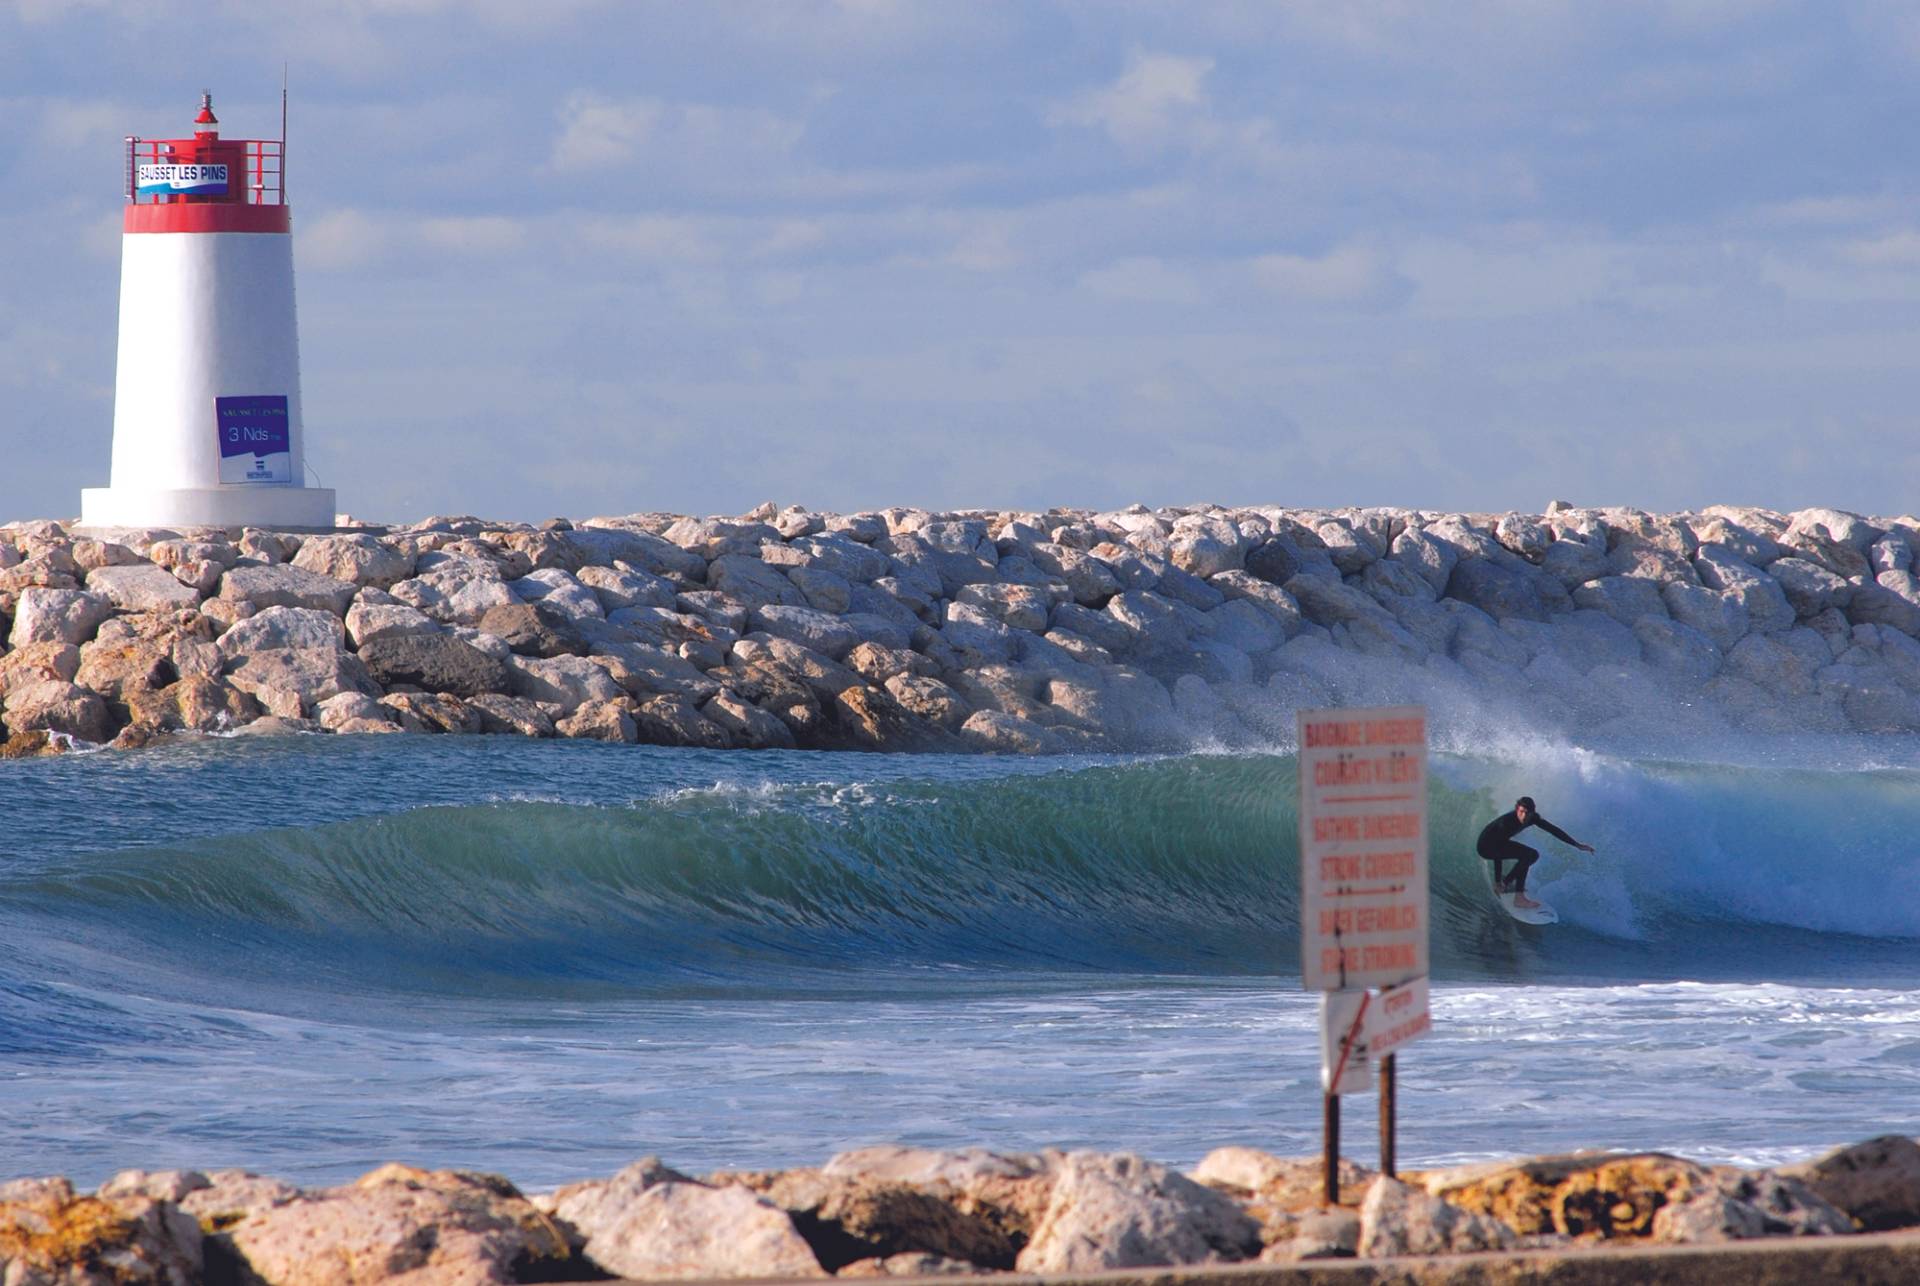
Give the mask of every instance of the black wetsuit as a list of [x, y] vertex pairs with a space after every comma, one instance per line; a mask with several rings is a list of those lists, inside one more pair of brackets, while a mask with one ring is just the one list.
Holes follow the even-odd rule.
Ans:
[[[1535, 849], [1516, 842], [1513, 837], [1527, 827], [1537, 825], [1543, 830], [1571, 846], [1578, 847], [1578, 842], [1536, 812], [1524, 823], [1518, 819], [1516, 812], [1511, 811], [1494, 819], [1480, 833], [1476, 847], [1480, 857], [1493, 861], [1493, 875], [1496, 891], [1524, 894], [1528, 871], [1539, 855]], [[1514, 861], [1517, 865], [1509, 878], [1512, 888], [1502, 883], [1501, 863], [1508, 860]]]

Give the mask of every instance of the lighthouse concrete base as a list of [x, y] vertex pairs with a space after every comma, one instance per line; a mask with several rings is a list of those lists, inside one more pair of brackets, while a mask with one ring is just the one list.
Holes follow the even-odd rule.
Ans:
[[334, 529], [336, 496], [333, 489], [297, 487], [254, 487], [167, 489], [110, 487], [83, 489], [81, 526], [93, 528], [261, 527], [279, 531], [328, 530]]

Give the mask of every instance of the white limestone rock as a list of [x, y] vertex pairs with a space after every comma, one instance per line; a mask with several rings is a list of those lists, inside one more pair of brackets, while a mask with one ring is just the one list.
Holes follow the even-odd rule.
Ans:
[[840, 535], [854, 542], [870, 545], [888, 534], [888, 527], [884, 519], [870, 512], [850, 515], [828, 515], [825, 521], [825, 532], [830, 535]]
[[479, 718], [481, 733], [506, 734], [550, 738], [557, 734], [552, 716], [535, 701], [496, 693], [481, 693], [466, 699], [469, 706]]
[[794, 643], [837, 661], [862, 641], [859, 631], [838, 617], [807, 607], [774, 604], [757, 608], [750, 614], [749, 623], [754, 630]]
[[106, 596], [74, 589], [30, 587], [21, 590], [13, 610], [13, 622], [9, 637], [10, 646], [17, 649], [36, 643], [47, 642], [77, 645], [91, 640], [104, 622], [112, 615], [113, 605]]
[[[1212, 625], [1200, 612], [1184, 604], [1176, 603], [1154, 592], [1130, 590], [1114, 597], [1107, 605], [1104, 613], [1127, 631], [1118, 650], [1142, 658], [1170, 657], [1186, 651], [1196, 635], [1210, 632]], [[1054, 623], [1063, 623], [1070, 619], [1056, 612]]]
[[1913, 544], [1903, 531], [1890, 531], [1872, 546], [1869, 552], [1869, 562], [1876, 575], [1887, 572], [1905, 572], [1912, 569], [1914, 558]]
[[526, 576], [508, 582], [507, 587], [523, 602], [541, 602], [575, 620], [605, 618], [605, 610], [596, 592], [559, 567], [529, 572]]
[[1630, 627], [1643, 618], [1665, 618], [1669, 616], [1659, 583], [1649, 579], [1608, 574], [1574, 589], [1572, 596], [1576, 606], [1601, 612]]
[[762, 562], [758, 556], [728, 554], [717, 558], [707, 570], [707, 584], [711, 589], [745, 605], [750, 609], [773, 605], [799, 607], [806, 606], [805, 596], [780, 569]]
[[606, 667], [588, 658], [566, 655], [550, 658], [526, 657], [515, 654], [506, 658], [512, 695], [557, 706], [568, 716], [588, 702], [615, 702], [626, 693]]
[[795, 566], [787, 569], [788, 579], [800, 590], [808, 607], [814, 610], [832, 615], [843, 615], [850, 609], [852, 598], [852, 583], [837, 573], [813, 566]]
[[1769, 565], [1767, 570], [1780, 586], [1788, 602], [1800, 618], [1812, 617], [1831, 607], [1845, 607], [1852, 597], [1853, 587], [1848, 581], [1803, 558], [1789, 556], [1777, 559]]
[[1648, 616], [1635, 621], [1633, 629], [1641, 644], [1646, 662], [1659, 672], [1693, 683], [1702, 683], [1719, 672], [1723, 659], [1721, 649], [1703, 632], [1679, 621]]
[[678, 546], [658, 534], [626, 526], [613, 525], [617, 520], [590, 519], [569, 533], [570, 541], [586, 551], [591, 564], [610, 567], [622, 563], [652, 574], [684, 583], [698, 583], [704, 580], [708, 571], [706, 558]]
[[1549, 527], [1532, 516], [1509, 512], [1501, 518], [1495, 528], [1495, 538], [1510, 551], [1532, 563], [1540, 565], [1554, 539], [1554, 532]]
[[1053, 1181], [1046, 1206], [1015, 1266], [1022, 1273], [1077, 1273], [1240, 1260], [1259, 1253], [1259, 1226], [1230, 1199], [1173, 1171], [1135, 1155], [1070, 1152], [1052, 1159]]
[[[1305, 622], [1298, 603], [1286, 590], [1243, 571], [1229, 571], [1215, 576], [1208, 581], [1228, 602], [1239, 601], [1250, 602], [1274, 620], [1288, 637], [1298, 634]], [[1393, 560], [1381, 560], [1369, 566], [1369, 571]], [[1416, 578], [1423, 587], [1424, 579]]]
[[1846, 610], [1847, 618], [1855, 623], [1887, 626], [1910, 637], [1920, 637], [1920, 579], [1905, 571], [1891, 570], [1880, 573], [1875, 583], [1855, 586]]
[[719, 691], [719, 683], [679, 654], [660, 647], [621, 643], [604, 645], [594, 652], [592, 660], [607, 670], [621, 687], [637, 697], [676, 696], [697, 703], [706, 701]]
[[885, 690], [909, 712], [947, 730], [957, 730], [974, 712], [973, 707], [950, 686], [933, 677], [900, 672], [884, 680]]
[[505, 1286], [525, 1272], [537, 1278], [578, 1269], [557, 1229], [506, 1181], [494, 1177], [390, 1165], [371, 1172], [354, 1183], [285, 1198], [255, 1197], [254, 1208], [219, 1234], [235, 1264], [227, 1270], [237, 1280], [269, 1282], [277, 1286], [338, 1286], [342, 1283], [444, 1283], [462, 1286]]
[[272, 565], [238, 565], [223, 573], [219, 593], [220, 598], [247, 602], [257, 610], [275, 606], [301, 607], [328, 612], [341, 618], [359, 590], [356, 585], [295, 566], [276, 564]]
[[1334, 518], [1312, 523], [1311, 528], [1325, 546], [1328, 556], [1343, 576], [1360, 574], [1368, 565], [1386, 555], [1386, 545], [1365, 526], [1358, 527], [1344, 519]]
[[1571, 538], [1556, 539], [1544, 552], [1540, 564], [1543, 572], [1556, 578], [1570, 591], [1606, 575], [1610, 566], [1603, 536], [1594, 540]]
[[1026, 546], [1027, 555], [1035, 566], [1050, 576], [1057, 577], [1067, 585], [1074, 602], [1090, 607], [1099, 607], [1123, 588], [1120, 579], [1108, 565], [1090, 554], [1050, 542], [1042, 542]]
[[88, 591], [106, 597], [117, 610], [125, 612], [148, 612], [181, 610], [196, 607], [200, 600], [200, 594], [177, 579], [173, 573], [149, 563], [104, 566], [89, 572], [86, 583]]
[[234, 688], [255, 698], [269, 713], [287, 719], [304, 719], [318, 703], [345, 692], [357, 692], [377, 698], [379, 689], [358, 657], [337, 648], [321, 647], [259, 649], [239, 657], [226, 678]]
[[376, 699], [361, 692], [344, 692], [314, 704], [314, 716], [324, 730], [335, 732], [359, 730], [346, 727], [362, 720], [394, 724], [394, 714]]
[[734, 745], [747, 749], [793, 749], [796, 744], [792, 731], [776, 716], [751, 704], [730, 690], [722, 690], [700, 708], [703, 716], [726, 732]]
[[346, 645], [346, 632], [340, 619], [328, 612], [306, 608], [274, 606], [236, 623], [219, 636], [216, 645], [228, 665], [236, 664], [249, 653], [265, 649], [308, 648], [339, 650]]
[[369, 533], [308, 536], [290, 561], [293, 566], [342, 582], [385, 589], [414, 575], [415, 557], [411, 551], [385, 543]]
[[958, 656], [960, 663], [970, 668], [1006, 664], [1014, 658], [1019, 646], [1018, 633], [987, 612], [970, 604], [955, 602], [948, 608], [946, 621], [938, 635]]
[[85, 688], [55, 679], [30, 678], [10, 685], [0, 706], [7, 730], [13, 733], [42, 730], [64, 734], [88, 743], [103, 744], [112, 739], [116, 725], [102, 697]]
[[1861, 515], [1827, 508], [1807, 508], [1792, 514], [1782, 541], [1790, 545], [1802, 536], [1813, 535], [1835, 541], [1863, 557], [1885, 531]]
[[479, 575], [473, 567], [440, 566], [425, 571], [413, 578], [396, 583], [389, 592], [397, 600], [444, 624], [475, 626], [493, 607], [514, 605], [521, 601], [498, 575]]
[[1426, 580], [1436, 595], [1443, 592], [1459, 557], [1459, 551], [1450, 544], [1424, 530], [1410, 527], [1394, 539], [1390, 551], [1391, 555]]
[[1229, 533], [1224, 537], [1212, 530], [1176, 530], [1170, 542], [1169, 558], [1175, 567], [1203, 579], [1222, 572], [1242, 568], [1245, 551], [1230, 524], [1219, 524]]
[[676, 590], [673, 582], [663, 577], [641, 569], [624, 565], [611, 567], [591, 565], [580, 568], [576, 575], [578, 582], [590, 588], [599, 600], [603, 615], [623, 608], [642, 607], [672, 608], [675, 604]]
[[347, 611], [344, 624], [346, 635], [356, 650], [371, 641], [385, 637], [439, 633], [446, 628], [419, 610], [403, 604], [369, 604], [357, 600]]
[[1749, 626], [1748, 613], [1744, 601], [1735, 594], [1687, 584], [1669, 583], [1662, 588], [1663, 600], [1674, 620], [1701, 632], [1723, 651], [1731, 647], [1747, 634]]
[[886, 575], [891, 565], [887, 555], [854, 538], [851, 532], [831, 532], [792, 540], [788, 548], [807, 557], [812, 567], [837, 575], [854, 584], [870, 583]]
[[1509, 1249], [1516, 1240], [1513, 1230], [1493, 1217], [1466, 1211], [1420, 1189], [1383, 1175], [1373, 1180], [1360, 1209], [1361, 1226], [1358, 1249], [1361, 1256], [1369, 1258], [1412, 1255], [1458, 1254]]
[[582, 702], [554, 724], [556, 735], [563, 738], [600, 741], [618, 744], [637, 744], [640, 740], [636, 720], [625, 707], [613, 701], [588, 700]]
[[849, 669], [806, 647], [778, 637], [759, 634], [741, 638], [731, 647], [730, 658], [740, 665], [761, 666], [786, 674], [806, 688], [819, 700], [828, 701], [849, 688], [863, 685], [861, 679]]
[[610, 1217], [581, 1225], [587, 1257], [606, 1271], [625, 1277], [650, 1280], [805, 1279], [828, 1276], [786, 1212], [742, 1186], [714, 1188], [688, 1181], [653, 1184], [621, 1204]]
[[995, 710], [980, 710], [966, 719], [959, 729], [960, 738], [972, 749], [989, 754], [1048, 754], [1061, 752], [1065, 747], [1050, 730], [1034, 722]]
[[1031, 586], [994, 584], [964, 586], [955, 597], [955, 603], [975, 608], [1010, 628], [1043, 633], [1048, 626], [1054, 601], [1050, 595]]

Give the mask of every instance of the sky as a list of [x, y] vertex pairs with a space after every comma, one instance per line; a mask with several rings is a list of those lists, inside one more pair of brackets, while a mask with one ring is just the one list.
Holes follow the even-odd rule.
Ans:
[[447, 512], [522, 519], [645, 511], [737, 513], [763, 501], [834, 508], [1247, 503], [1538, 511], [1551, 500], [1668, 510], [1724, 503], [1920, 511], [1920, 7], [1901, 2], [1360, 0], [1020, 0], [695, 2], [0, 0], [0, 247], [0, 518], [75, 514], [80, 487], [107, 483], [113, 409], [124, 136], [182, 137], [206, 87], [228, 137], [275, 137], [283, 63], [291, 83], [289, 151], [308, 469], [355, 516], [394, 523]]

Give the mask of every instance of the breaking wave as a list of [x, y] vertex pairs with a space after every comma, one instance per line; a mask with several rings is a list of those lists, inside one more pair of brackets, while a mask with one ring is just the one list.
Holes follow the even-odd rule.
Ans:
[[[572, 801], [564, 784], [311, 825], [60, 856], [0, 876], [0, 983], [10, 954], [63, 957], [81, 971], [135, 956], [159, 976], [247, 977], [315, 991], [448, 996], [812, 992], [849, 986], [926, 985], [938, 978], [1073, 973], [1264, 975], [1291, 986], [1298, 957], [1294, 757], [1271, 754], [1108, 762], [997, 776], [912, 775], [885, 780], [677, 786], [622, 803]], [[1845, 977], [1863, 982], [1911, 972], [1920, 950], [1920, 772], [1908, 767], [1700, 764], [1541, 746], [1517, 756], [1436, 755], [1431, 799], [1436, 977], [1598, 979]], [[1514, 924], [1490, 902], [1473, 842], [1479, 827], [1523, 791], [1599, 854], [1583, 857], [1543, 837], [1533, 888], [1560, 909], [1565, 923], [1545, 930]]]

